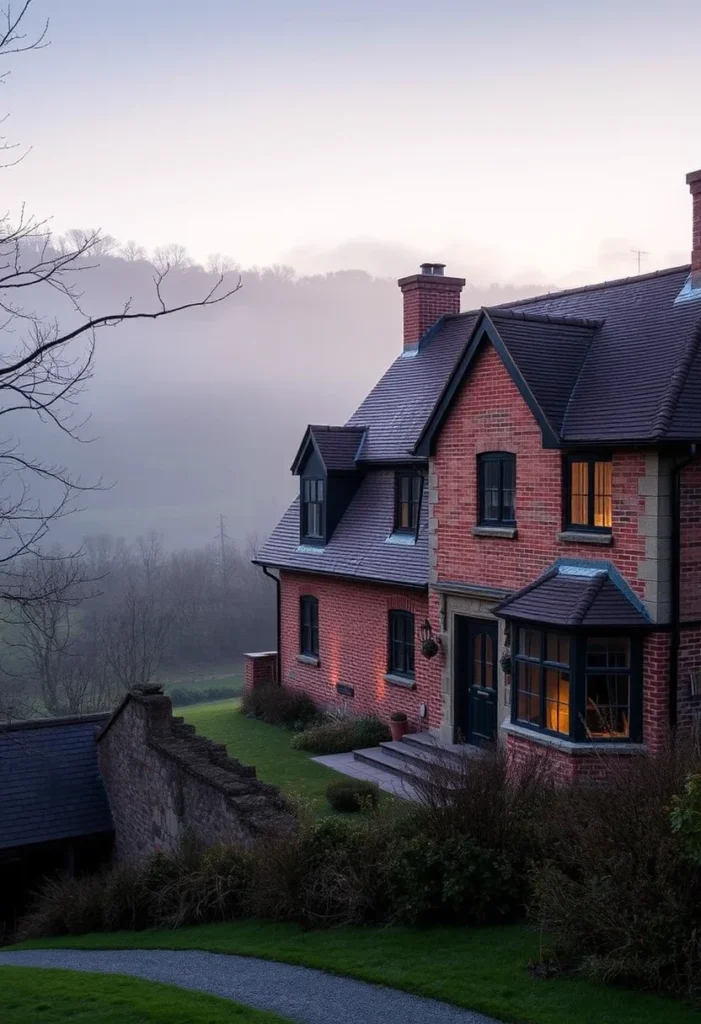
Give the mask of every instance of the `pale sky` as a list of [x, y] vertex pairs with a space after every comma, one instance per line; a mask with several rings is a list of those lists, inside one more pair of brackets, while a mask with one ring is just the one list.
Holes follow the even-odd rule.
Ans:
[[100, 226], [120, 239], [135, 238], [150, 248], [176, 241], [203, 260], [209, 252], [224, 252], [244, 265], [290, 262], [303, 271], [356, 265], [395, 277], [412, 270], [417, 259], [445, 259], [450, 271], [488, 280], [564, 283], [636, 272], [631, 246], [647, 250], [644, 270], [689, 260], [692, 208], [683, 175], [701, 166], [700, 48], [701, 5], [683, 0], [591, 0], [586, 3], [453, 0], [357, 0], [335, 3], [306, 0], [119, 0], [34, 0], [35, 16], [51, 15], [50, 48], [17, 57], [0, 99], [10, 115], [5, 134], [34, 150], [18, 168], [3, 171], [3, 202], [12, 210], [23, 200], [37, 215], [53, 215], [55, 228]]

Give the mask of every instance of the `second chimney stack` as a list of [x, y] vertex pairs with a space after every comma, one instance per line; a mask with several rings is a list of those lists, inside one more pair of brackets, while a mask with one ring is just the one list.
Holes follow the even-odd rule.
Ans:
[[465, 278], [446, 277], [444, 273], [445, 265], [441, 263], [422, 263], [420, 273], [399, 280], [398, 284], [402, 292], [404, 301], [404, 352], [411, 352], [416, 350], [421, 339], [429, 328], [444, 314], [456, 314], [460, 312], [460, 294], [465, 284]]

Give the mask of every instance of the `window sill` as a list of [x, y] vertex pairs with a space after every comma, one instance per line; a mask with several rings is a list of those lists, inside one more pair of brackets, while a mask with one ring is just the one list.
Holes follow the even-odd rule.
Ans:
[[413, 690], [416, 688], [416, 684], [415, 679], [390, 673], [384, 675], [385, 681], [391, 685], [406, 689]]
[[320, 664], [320, 660], [318, 656], [309, 655], [303, 654], [298, 654], [296, 659], [299, 663], [318, 667]]
[[416, 531], [407, 532], [395, 531], [386, 538], [386, 543], [409, 546], [416, 546]]
[[504, 527], [481, 525], [472, 527], [472, 535], [479, 537], [488, 537], [506, 539], [517, 539], [517, 527]]
[[635, 755], [648, 752], [645, 743], [635, 743], [610, 741], [594, 742], [588, 741], [576, 742], [550, 734], [536, 731], [511, 722], [507, 720], [502, 726], [502, 731], [508, 735], [513, 735], [536, 744], [553, 748], [573, 756], [610, 753], [626, 755]]
[[562, 543], [568, 543], [587, 544], [603, 546], [610, 546], [613, 541], [612, 533], [599, 533], [571, 530], [561, 531], [557, 536], [557, 540]]

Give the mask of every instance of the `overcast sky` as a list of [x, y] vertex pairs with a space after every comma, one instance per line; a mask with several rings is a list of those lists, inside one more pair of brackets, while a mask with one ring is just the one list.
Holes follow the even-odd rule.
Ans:
[[635, 271], [634, 245], [648, 251], [645, 269], [688, 260], [691, 206], [683, 174], [701, 166], [701, 106], [698, 102], [701, 4], [683, 1], [481, 2], [466, 0], [356, 0], [352, 3], [304, 0], [119, 0], [34, 0], [35, 16], [51, 14], [50, 48], [16, 58], [13, 73], [0, 98], [11, 114], [6, 133], [34, 150], [20, 168], [3, 173], [3, 201], [11, 207], [23, 200], [38, 214], [53, 214], [56, 228], [98, 225], [121, 239], [136, 238], [150, 248], [173, 241], [185, 244], [198, 258], [219, 250], [247, 265], [289, 261], [305, 271], [351, 264], [394, 276], [411, 270], [417, 258], [447, 259], [451, 270], [487, 279], [559, 282]]

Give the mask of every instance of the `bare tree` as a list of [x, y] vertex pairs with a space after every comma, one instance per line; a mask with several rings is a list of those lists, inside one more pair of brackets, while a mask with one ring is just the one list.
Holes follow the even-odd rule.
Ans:
[[[153, 263], [159, 273], [163, 275], [172, 270], [181, 270], [193, 266], [193, 262], [184, 246], [172, 242], [171, 244], [155, 249]], [[222, 279], [224, 274], [219, 274]]]
[[[0, 424], [0, 599], [25, 605], [52, 596], [43, 591], [31, 592], [26, 589], [30, 575], [12, 572], [13, 561], [27, 554], [42, 557], [42, 545], [51, 523], [74, 510], [81, 494], [100, 485], [73, 478], [66, 468], [24, 454], [9, 426], [28, 414], [80, 441], [82, 423], [76, 420], [76, 399], [91, 376], [97, 332], [132, 320], [157, 319], [180, 311], [220, 303], [240, 289], [241, 280], [225, 286], [223, 273], [203, 296], [171, 302], [166, 295], [171, 271], [188, 263], [181, 246], [170, 246], [163, 250], [153, 276], [154, 290], [152, 308], [134, 310], [128, 297], [121, 307], [96, 316], [83, 311], [78, 280], [91, 267], [95, 257], [113, 250], [116, 241], [95, 231], [74, 231], [57, 243], [45, 223], [21, 210], [18, 217], [0, 216], [0, 416], [15, 417]], [[10, 54], [40, 48], [45, 44], [47, 25], [39, 26], [33, 36], [27, 33], [34, 0], [23, 0], [16, 9], [9, 5], [0, 15], [0, 81], [8, 71], [2, 72], [2, 61]], [[66, 310], [61, 320], [36, 313], [43, 291], [56, 295]], [[13, 148], [5, 139], [0, 139], [0, 152]]]
[[146, 249], [135, 241], [130, 239], [122, 246], [119, 252], [123, 259], [129, 262], [136, 262], [141, 260], [145, 260], [147, 256]]

